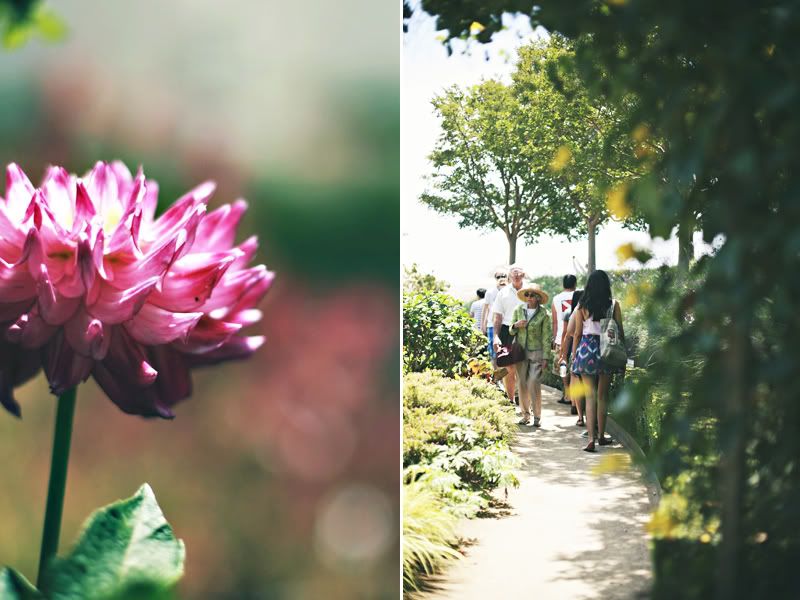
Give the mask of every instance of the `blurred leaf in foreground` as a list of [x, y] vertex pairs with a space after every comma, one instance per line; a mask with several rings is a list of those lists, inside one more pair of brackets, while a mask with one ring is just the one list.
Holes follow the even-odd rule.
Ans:
[[175, 537], [161, 510], [149, 485], [145, 483], [133, 497], [113, 503], [95, 512], [88, 520], [78, 541], [68, 557], [55, 559], [49, 566], [42, 586], [48, 597], [55, 600], [80, 599], [127, 600], [171, 597], [170, 590], [183, 574], [185, 553], [183, 542]]

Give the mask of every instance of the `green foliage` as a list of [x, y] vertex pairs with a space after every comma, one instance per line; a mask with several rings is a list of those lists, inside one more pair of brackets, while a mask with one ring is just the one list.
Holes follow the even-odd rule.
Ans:
[[474, 321], [464, 309], [459, 301], [443, 293], [424, 292], [404, 297], [403, 308], [403, 332], [404, 368], [406, 372], [418, 372], [429, 369], [436, 369], [451, 376], [468, 375], [470, 359], [485, 354], [485, 338], [474, 328]]
[[5, 567], [0, 572], [0, 597], [4, 600], [35, 600], [44, 598], [27, 579], [19, 573], [11, 568]]
[[42, 593], [39, 592], [18, 573], [7, 567], [0, 572], [0, 598], [25, 600], [44, 597], [54, 600], [166, 600], [172, 597], [172, 589], [182, 575], [185, 552], [183, 542], [177, 539], [165, 519], [150, 487], [145, 483], [133, 497], [113, 503], [95, 512], [84, 525], [80, 538], [68, 556], [54, 559], [48, 564], [42, 580]]
[[419, 270], [419, 266], [415, 263], [410, 267], [404, 267], [403, 286], [403, 293], [408, 296], [417, 294], [430, 293], [445, 293], [450, 286], [447, 282], [437, 279], [433, 274], [423, 273]]
[[12, 50], [20, 48], [37, 35], [48, 42], [57, 42], [63, 40], [67, 32], [66, 26], [59, 16], [47, 7], [42, 0], [5, 0], [0, 3], [0, 26], [3, 30], [2, 37], [3, 46], [7, 49]]
[[458, 516], [447, 509], [447, 504], [440, 494], [430, 487], [426, 480], [420, 479], [403, 484], [402, 508], [403, 520], [402, 555], [403, 565], [403, 581], [405, 589], [419, 589], [419, 575], [422, 573], [430, 575], [448, 561], [461, 556], [454, 548], [457, 543], [456, 527], [458, 522]]
[[546, 171], [530, 158], [537, 153], [537, 132], [543, 127], [536, 114], [525, 114], [513, 89], [497, 81], [488, 80], [467, 90], [451, 87], [431, 101], [441, 121], [442, 133], [430, 157], [435, 170], [432, 179], [434, 189], [423, 194], [420, 200], [438, 212], [457, 215], [460, 226], [487, 230], [498, 229], [504, 232], [509, 243], [509, 263], [515, 262], [517, 239], [524, 236], [534, 238], [544, 231], [548, 217], [548, 200], [552, 192]]
[[[404, 582], [414, 588], [419, 572], [429, 573], [452, 556], [452, 548], [458, 542], [452, 529], [445, 537], [436, 526], [463, 517], [471, 517], [487, 505], [490, 491], [496, 487], [518, 485], [514, 470], [517, 466], [517, 460], [508, 447], [516, 429], [513, 410], [497, 387], [480, 379], [450, 379], [431, 371], [407, 374], [404, 379], [403, 410], [404, 507], [409, 501], [409, 494], [418, 505], [411, 508], [426, 517], [411, 516], [404, 510], [403, 529], [414, 533], [407, 546], [404, 536]], [[427, 554], [420, 549], [431, 549]]]

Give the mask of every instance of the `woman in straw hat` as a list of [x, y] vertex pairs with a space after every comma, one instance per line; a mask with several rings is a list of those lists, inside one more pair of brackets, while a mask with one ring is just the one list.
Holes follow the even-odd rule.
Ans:
[[521, 424], [530, 424], [530, 413], [532, 396], [533, 394], [533, 427], [539, 427], [541, 422], [541, 374], [548, 368], [544, 350], [549, 349], [552, 337], [552, 326], [550, 316], [543, 306], [547, 304], [549, 297], [537, 283], [529, 282], [517, 291], [517, 296], [524, 304], [519, 305], [514, 312], [509, 333], [515, 337], [526, 353], [525, 359], [515, 365], [517, 376], [520, 404], [522, 412]]

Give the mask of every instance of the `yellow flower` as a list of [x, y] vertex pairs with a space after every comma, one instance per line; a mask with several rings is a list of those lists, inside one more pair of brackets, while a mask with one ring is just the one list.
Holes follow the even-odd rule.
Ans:
[[639, 123], [632, 133], [632, 137], [635, 142], [641, 143], [645, 141], [649, 138], [650, 133], [649, 128], [645, 123]]
[[569, 163], [571, 159], [571, 151], [566, 145], [559, 147], [559, 148], [550, 163], [550, 169], [556, 172], [563, 170]]
[[572, 377], [570, 382], [568, 390], [568, 394], [570, 398], [580, 398], [585, 396], [588, 389], [588, 385], [581, 380], [576, 377]]
[[708, 533], [704, 533], [700, 536], [699, 540], [703, 543], [708, 544], [706, 543], [710, 543], [711, 539], [711, 537]]
[[484, 26], [480, 23], [476, 21], [474, 21], [470, 26], [470, 34], [474, 36], [485, 30], [485, 26]]
[[616, 250], [616, 254], [619, 262], [621, 264], [635, 257], [637, 251], [632, 242], [620, 245]]
[[623, 453], [613, 453], [604, 455], [597, 465], [592, 468], [592, 473], [597, 476], [608, 473], [614, 473], [627, 470], [630, 466], [630, 455]]
[[651, 515], [650, 521], [646, 524], [646, 529], [653, 537], [660, 538], [670, 538], [677, 524], [673, 519], [671, 514], [665, 510], [657, 510]]
[[631, 216], [632, 210], [627, 201], [627, 195], [628, 185], [625, 183], [620, 183], [611, 188], [608, 193], [606, 203], [608, 209], [613, 216], [620, 220], [624, 220]]

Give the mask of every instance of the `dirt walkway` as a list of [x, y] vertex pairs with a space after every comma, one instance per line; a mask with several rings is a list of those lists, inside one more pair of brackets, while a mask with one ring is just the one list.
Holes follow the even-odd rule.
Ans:
[[508, 506], [494, 511], [493, 516], [465, 521], [460, 531], [467, 542], [464, 558], [452, 564], [434, 584], [434, 589], [418, 596], [426, 600], [549, 599], [592, 599], [613, 600], [645, 597], [651, 581], [651, 567], [644, 528], [650, 509], [646, 488], [636, 468], [599, 476], [592, 474], [592, 468], [608, 453], [627, 453], [621, 445], [601, 447], [595, 455], [580, 451], [587, 441], [579, 435], [584, 429], [575, 426], [576, 417], [569, 415], [569, 407], [556, 403], [561, 393], [546, 387], [543, 398], [542, 429], [521, 426], [514, 450], [523, 462], [519, 472], [520, 488], [508, 490]]

